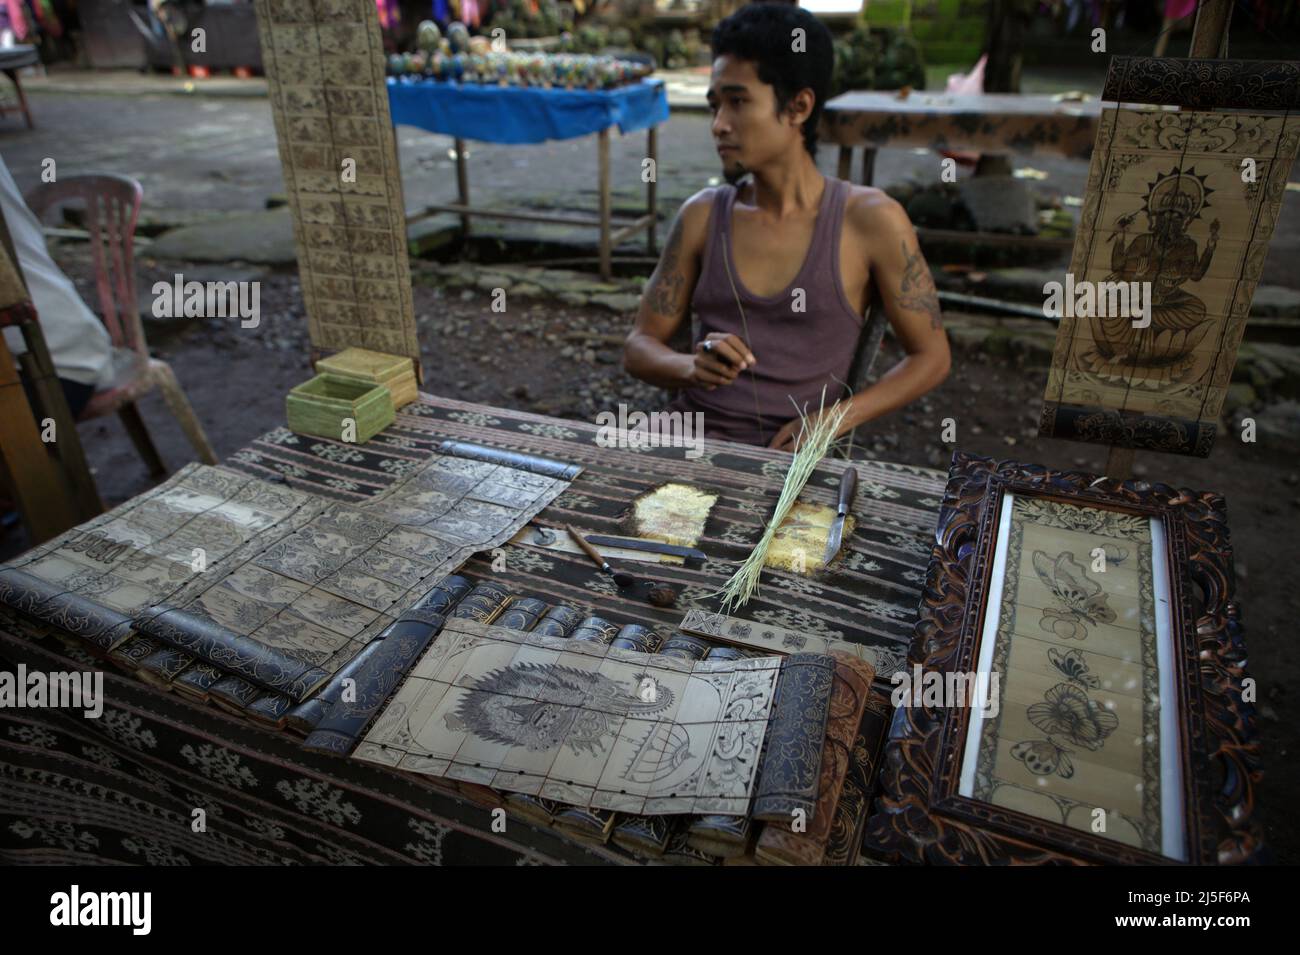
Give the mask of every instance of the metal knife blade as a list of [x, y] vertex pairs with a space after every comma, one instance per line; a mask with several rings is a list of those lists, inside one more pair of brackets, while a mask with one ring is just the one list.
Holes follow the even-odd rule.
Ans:
[[707, 558], [706, 554], [698, 549], [664, 543], [659, 541], [639, 538], [628, 538], [587, 534], [587, 540], [594, 545], [628, 549], [683, 558], [688, 566], [701, 566]]
[[847, 515], [850, 511], [857, 487], [857, 474], [854, 466], [849, 464], [841, 476], [836, 505], [836, 516], [831, 523], [823, 564], [827, 566], [840, 550], [844, 525]]

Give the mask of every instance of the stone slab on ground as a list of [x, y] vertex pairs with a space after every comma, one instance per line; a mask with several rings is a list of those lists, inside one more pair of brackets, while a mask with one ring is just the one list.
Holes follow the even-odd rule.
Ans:
[[150, 255], [156, 258], [201, 262], [231, 262], [240, 261], [268, 265], [293, 265], [297, 262], [291, 213], [287, 206], [271, 210], [234, 215], [172, 230], [158, 237], [149, 249]]
[[976, 176], [960, 181], [958, 188], [963, 202], [980, 231], [1032, 235], [1038, 233], [1038, 213], [1032, 192], [1025, 181], [1007, 176]]
[[1267, 406], [1259, 411], [1255, 416], [1258, 441], [1271, 440], [1291, 446], [1300, 445], [1300, 403], [1293, 401], [1286, 401]]

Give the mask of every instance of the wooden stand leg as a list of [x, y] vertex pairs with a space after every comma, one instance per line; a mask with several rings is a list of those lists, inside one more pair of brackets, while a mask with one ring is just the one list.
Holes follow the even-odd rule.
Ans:
[[59, 383], [43, 337], [35, 322], [21, 327], [28, 350], [17, 358], [30, 383], [41, 408], [36, 412], [53, 418], [56, 438], [50, 447], [57, 456], [77, 502], [81, 519], [87, 520], [103, 512], [104, 508], [86, 460], [79, 436], [62, 388]]
[[[454, 146], [456, 153], [456, 168], [459, 203], [467, 209], [470, 203], [469, 196], [468, 176], [465, 152], [465, 140], [457, 137], [454, 141]], [[470, 217], [468, 213], [461, 213], [461, 224], [464, 238], [468, 238], [470, 231]]]
[[609, 150], [609, 132], [607, 127], [598, 133], [598, 180], [599, 202], [599, 226], [600, 230], [599, 251], [600, 272], [602, 279], [608, 281], [612, 276], [612, 253], [610, 237], [611, 196], [610, 187]]
[[118, 415], [138, 453], [145, 462], [151, 477], [162, 477], [166, 472], [166, 468], [148, 432], [144, 422], [135, 403], [131, 402], [122, 406], [118, 411]]
[[647, 213], [652, 218], [647, 229], [647, 253], [652, 256], [657, 253], [657, 242], [656, 238], [657, 224], [657, 126], [651, 126], [647, 132], [647, 153], [652, 162], [654, 174], [647, 184]]
[[169, 365], [162, 363], [154, 366], [154, 373], [159, 387], [170, 410], [203, 463], [213, 465], [218, 464], [216, 456], [186, 396]]
[[1105, 471], [1106, 476], [1116, 480], [1126, 480], [1132, 476], [1135, 453], [1135, 449], [1117, 446], [1110, 446]]
[[874, 169], [877, 153], [877, 149], [871, 145], [863, 147], [861, 167], [861, 184], [865, 186], [869, 186], [873, 185], [874, 173]]
[[77, 509], [54, 459], [40, 439], [38, 428], [15, 368], [13, 358], [2, 336], [0, 336], [0, 472], [7, 477], [14, 499], [33, 544], [41, 543], [78, 524]]
[[17, 70], [9, 69], [4, 71], [14, 86], [21, 110], [25, 118], [26, 124], [29, 129], [34, 129], [34, 125], [26, 97], [21, 85]]
[[851, 176], [852, 147], [846, 146], [840, 146], [839, 149], [837, 171], [837, 178], [849, 180]]

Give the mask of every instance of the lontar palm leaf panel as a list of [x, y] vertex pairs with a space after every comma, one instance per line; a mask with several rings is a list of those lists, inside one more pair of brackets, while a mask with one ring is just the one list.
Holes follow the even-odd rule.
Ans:
[[273, 723], [361, 653], [438, 581], [477, 551], [501, 544], [561, 493], [580, 469], [557, 462], [462, 444], [448, 446], [458, 453], [438, 454], [413, 467], [388, 489], [355, 507], [216, 467], [190, 465], [156, 488], [0, 567], [0, 603], [42, 623], [55, 625], [150, 678], [245, 711], [262, 699]]
[[315, 353], [355, 347], [413, 358], [418, 376], [422, 377], [413, 306], [400, 173], [384, 75], [383, 45], [374, 4], [363, 0], [255, 0], [260, 39], [285, 183], [293, 218], [302, 292], [308, 314], [310, 338]]
[[[1050, 436], [1202, 456], [1209, 453], [1289, 174], [1300, 143], [1300, 116], [1293, 115], [1299, 71], [1295, 64], [1269, 64], [1274, 70], [1256, 76], [1250, 65], [1115, 58], [1105, 95], [1121, 103], [1102, 112], [1068, 275], [1077, 287], [1137, 283], [1145, 289], [1149, 313], [1102, 306], [1100, 293], [1090, 315], [1063, 314], [1045, 394], [1041, 431]], [[1133, 103], [1231, 108], [1169, 110], [1123, 105]]]

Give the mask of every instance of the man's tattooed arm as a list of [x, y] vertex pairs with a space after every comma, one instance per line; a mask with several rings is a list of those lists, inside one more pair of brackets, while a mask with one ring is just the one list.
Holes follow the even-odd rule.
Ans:
[[643, 290], [636, 318], [624, 348], [624, 368], [633, 375], [660, 387], [679, 388], [690, 386], [695, 372], [695, 357], [687, 343], [685, 352], [675, 350], [675, 337], [689, 332], [688, 319], [691, 295], [697, 283], [713, 190], [702, 190], [686, 202], [673, 220], [666, 243], [656, 268]]
[[679, 267], [682, 242], [682, 219], [679, 214], [674, 220], [661, 258], [643, 293], [644, 299], [652, 311], [658, 315], [677, 316], [682, 308], [686, 279]]
[[909, 250], [908, 244], [906, 240], [902, 244], [902, 251], [905, 262], [901, 281], [898, 301], [900, 306], [910, 311], [916, 311], [929, 315], [930, 327], [936, 330], [942, 327], [940, 307], [934, 282], [930, 271], [921, 254], [919, 246]]

